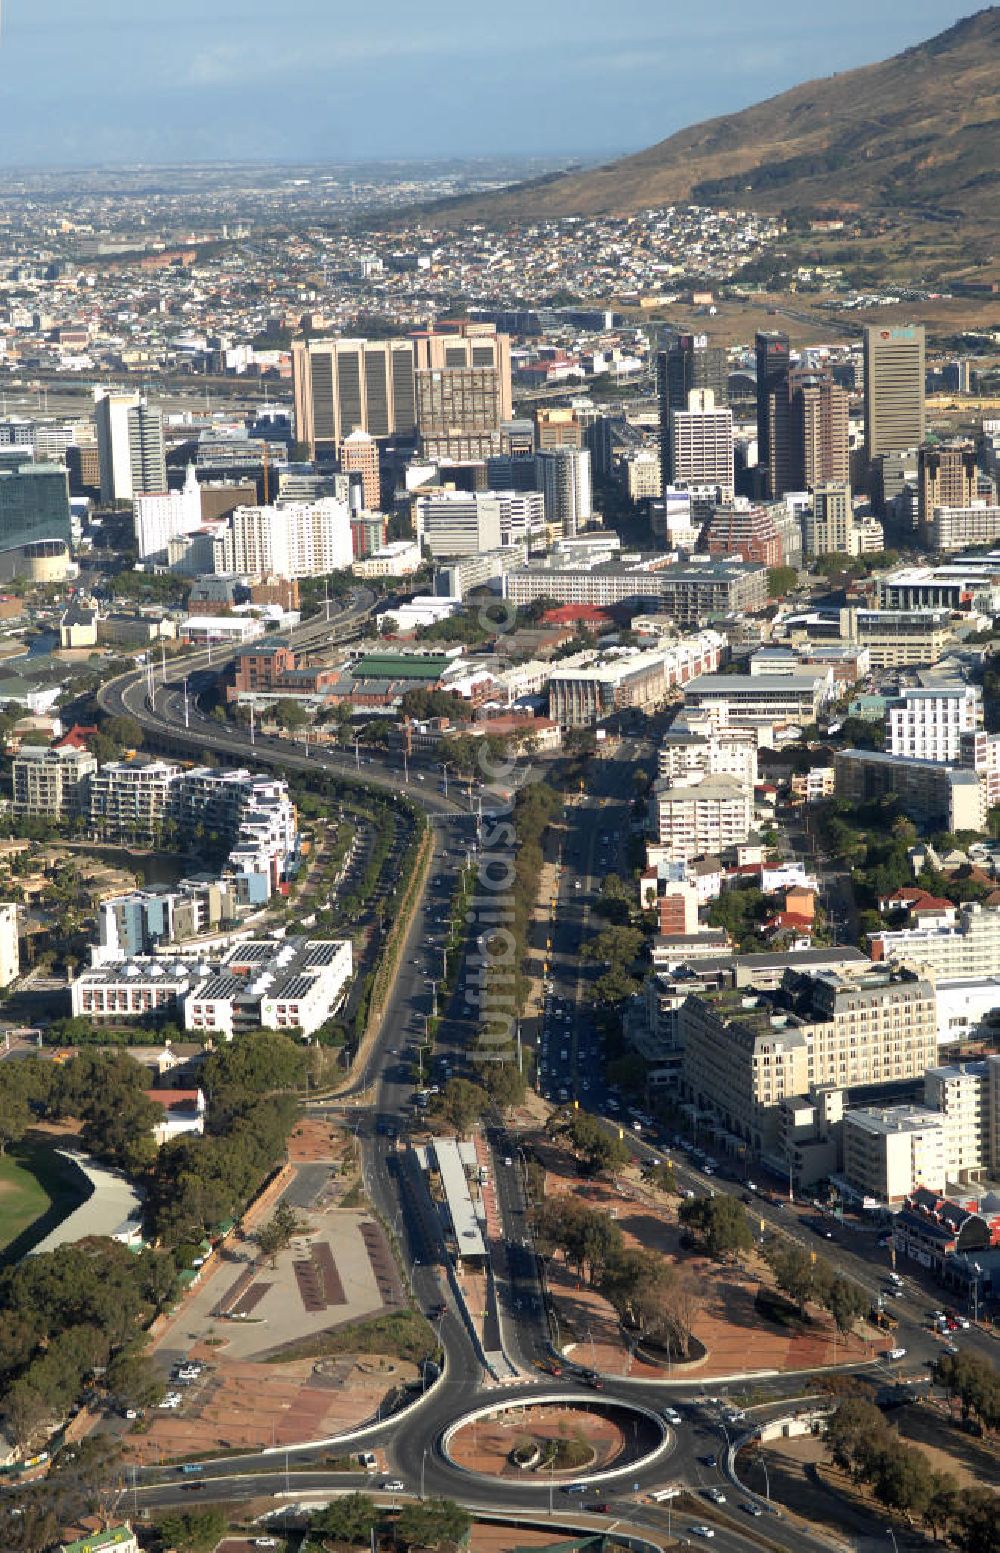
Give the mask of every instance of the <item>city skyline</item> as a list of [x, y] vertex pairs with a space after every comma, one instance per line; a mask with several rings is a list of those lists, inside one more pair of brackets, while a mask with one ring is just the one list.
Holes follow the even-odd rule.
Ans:
[[[803, 16], [786, 0], [751, 18], [731, 0], [693, 21], [669, 17], [651, 0], [626, 0], [616, 11], [612, 39], [605, 9], [556, 0], [542, 9], [514, 0], [501, 18], [474, 18], [455, 0], [436, 0], [418, 35], [407, 30], [411, 17], [398, 0], [386, 0], [377, 17], [332, 15], [322, 0], [294, 0], [279, 18], [259, 0], [237, 5], [231, 0], [181, 0], [166, 13], [139, 16], [124, 0], [94, 0], [84, 11], [70, 0], [8, 0], [1, 10], [0, 93], [6, 129], [0, 167], [257, 160], [354, 160], [531, 154], [599, 159], [653, 143], [690, 123], [746, 106], [812, 77], [869, 63], [911, 45], [969, 13], [969, 4], [916, 0], [903, 19], [890, 0], [850, 0], [826, 21]], [[375, 89], [384, 107], [377, 116], [361, 110]], [[514, 38], [533, 45], [511, 49]]]

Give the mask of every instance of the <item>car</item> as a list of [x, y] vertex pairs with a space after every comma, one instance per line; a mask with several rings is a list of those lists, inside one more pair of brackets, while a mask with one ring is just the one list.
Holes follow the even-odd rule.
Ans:
[[195, 1492], [204, 1491], [206, 1485], [203, 1483], [188, 1482], [181, 1485], [181, 1491], [186, 1492]]
[[680, 1425], [683, 1421], [681, 1416], [677, 1410], [671, 1407], [664, 1407], [661, 1411], [661, 1415], [665, 1421], [675, 1426]]
[[963, 1317], [957, 1317], [957, 1325], [960, 1330], [970, 1330], [971, 1324], [967, 1318]]
[[706, 1539], [714, 1538], [715, 1534], [714, 1528], [705, 1524], [697, 1524], [689, 1526], [688, 1530], [690, 1534]]
[[589, 1483], [580, 1482], [565, 1486], [563, 1492], [567, 1495], [571, 1496], [585, 1494], [591, 1491]]
[[504, 1166], [508, 1168], [512, 1166], [513, 1162], [511, 1155], [505, 1155], [503, 1161]]
[[381, 1486], [383, 1491], [396, 1493], [404, 1491], [404, 1485], [402, 1481], [397, 1479], [390, 1479], [383, 1481]]
[[702, 1464], [708, 1468], [713, 1469], [717, 1467], [717, 1459], [715, 1454], [708, 1454], [700, 1459]]
[[199, 1474], [204, 1470], [202, 1463], [186, 1463], [181, 1468], [182, 1473], [190, 1475]]
[[269, 1537], [259, 1537], [254, 1539], [253, 1546], [264, 1548], [274, 1548], [279, 1545], [277, 1539]]
[[745, 1501], [740, 1503], [740, 1508], [746, 1513], [753, 1517], [761, 1517], [764, 1513], [760, 1506], [751, 1501]]
[[907, 1350], [902, 1347], [895, 1347], [886, 1352], [885, 1356], [889, 1361], [897, 1362], [905, 1358]]
[[726, 1495], [720, 1488], [711, 1488], [706, 1491], [706, 1497], [716, 1504], [724, 1504], [726, 1501]]
[[589, 1504], [583, 1507], [588, 1513], [603, 1514], [609, 1514], [609, 1504], [606, 1502], [598, 1502], [600, 1503]]

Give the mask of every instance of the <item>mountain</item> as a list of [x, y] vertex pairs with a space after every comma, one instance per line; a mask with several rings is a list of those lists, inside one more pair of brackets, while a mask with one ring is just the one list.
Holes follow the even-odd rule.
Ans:
[[650, 148], [598, 168], [545, 178], [490, 194], [432, 206], [444, 222], [474, 218], [490, 222], [574, 215], [626, 213], [645, 207], [685, 202], [792, 213], [903, 210], [926, 220], [970, 219], [994, 228], [1000, 181], [1000, 6], [992, 6], [961, 21], [935, 37], [882, 62], [807, 83], [740, 112], [708, 120], [673, 135]]

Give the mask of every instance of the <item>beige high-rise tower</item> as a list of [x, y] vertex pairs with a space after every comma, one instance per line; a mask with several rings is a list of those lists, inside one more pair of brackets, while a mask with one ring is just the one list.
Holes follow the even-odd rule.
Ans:
[[310, 458], [321, 457], [336, 458], [345, 439], [357, 428], [376, 438], [411, 437], [415, 434], [416, 416], [413, 343], [408, 339], [370, 340], [337, 338], [293, 341], [293, 384], [297, 440], [307, 446]]
[[864, 346], [865, 388], [865, 448], [869, 462], [884, 454], [918, 447], [925, 439], [925, 330], [921, 324], [891, 327], [870, 326], [865, 329]]

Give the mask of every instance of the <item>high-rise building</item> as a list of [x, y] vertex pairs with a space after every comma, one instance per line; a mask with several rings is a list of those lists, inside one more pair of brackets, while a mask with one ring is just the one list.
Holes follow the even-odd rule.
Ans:
[[469, 492], [443, 489], [417, 497], [414, 506], [417, 537], [433, 557], [472, 555], [500, 548], [502, 535], [501, 497], [495, 493]]
[[734, 490], [734, 448], [732, 412], [728, 405], [717, 406], [712, 389], [697, 389], [690, 392], [686, 408], [669, 410], [670, 466], [674, 483], [683, 482], [718, 486], [723, 500], [732, 497]]
[[903, 451], [923, 444], [925, 436], [925, 331], [922, 324], [890, 327], [872, 326], [866, 327], [864, 339], [865, 395], [865, 450], [869, 462], [886, 453]]
[[361, 478], [363, 505], [366, 510], [375, 511], [381, 509], [381, 490], [378, 445], [374, 437], [356, 427], [344, 440], [340, 449], [339, 459], [341, 471], [346, 474], [359, 474]]
[[671, 453], [670, 428], [671, 411], [687, 411], [690, 395], [693, 390], [708, 389], [713, 393], [715, 405], [722, 406], [728, 402], [728, 357], [724, 348], [709, 346], [707, 335], [679, 335], [672, 347], [658, 353], [656, 366], [660, 424], [661, 464], [665, 484], [682, 478], [669, 465]]
[[945, 507], [962, 509], [971, 507], [977, 498], [977, 466], [975, 445], [966, 439], [955, 439], [945, 442], [927, 442], [918, 449], [917, 463], [918, 483], [918, 522], [921, 535], [925, 541], [936, 508]]
[[5, 577], [16, 574], [20, 564], [14, 552], [21, 552], [25, 546], [51, 540], [68, 545], [71, 538], [71, 528], [67, 473], [63, 465], [28, 463], [16, 467], [0, 469], [0, 570]]
[[336, 458], [344, 441], [357, 428], [376, 438], [412, 438], [416, 431], [416, 412], [413, 342], [402, 338], [374, 341], [338, 338], [292, 342], [293, 385], [297, 441], [306, 445], [310, 457]]
[[739, 559], [772, 567], [780, 566], [783, 559], [782, 543], [769, 507], [751, 503], [744, 497], [730, 501], [721, 503], [714, 508], [701, 536], [701, 547], [713, 557]]
[[793, 369], [770, 395], [768, 405], [768, 484], [771, 495], [777, 499], [790, 491], [808, 490], [825, 481], [848, 481], [850, 472], [848, 425], [849, 419], [849, 398], [847, 391], [829, 377], [800, 369]]
[[904, 686], [899, 697], [888, 703], [885, 719], [886, 751], [893, 755], [910, 759], [935, 761], [955, 765], [959, 764], [962, 751], [962, 735], [976, 731], [982, 724], [983, 715], [980, 690], [976, 686], [958, 684], [926, 687]]
[[169, 541], [177, 535], [193, 533], [203, 524], [201, 492], [192, 463], [188, 468], [183, 490], [154, 494], [136, 494], [133, 509], [133, 522], [138, 556], [141, 560], [153, 556], [165, 556]]
[[139, 395], [134, 393], [114, 393], [106, 390], [95, 389], [94, 420], [97, 434], [100, 474], [100, 493], [102, 503], [109, 505], [117, 501], [130, 501], [133, 495], [131, 459], [129, 441], [129, 412], [139, 404]]
[[826, 554], [839, 553], [850, 555], [857, 553], [854, 537], [853, 509], [850, 486], [844, 481], [829, 480], [818, 483], [814, 488], [812, 511], [805, 516], [804, 525], [805, 552], [809, 559]]
[[0, 907], [0, 987], [7, 987], [19, 974], [18, 907], [16, 903], [2, 903]]
[[588, 449], [565, 446], [548, 449], [535, 454], [538, 486], [544, 497], [545, 521], [548, 527], [565, 536], [572, 536], [588, 524], [593, 515], [591, 457]]
[[96, 758], [87, 750], [69, 746], [55, 747], [25, 745], [14, 758], [12, 765], [13, 810], [16, 816], [36, 816], [56, 820], [64, 820], [81, 814], [85, 807], [88, 781], [98, 768]]
[[[756, 415], [758, 454], [758, 465], [769, 471], [770, 463], [769, 401], [771, 395], [783, 387], [787, 380], [790, 364], [788, 335], [777, 331], [758, 331], [755, 340], [756, 372]], [[777, 494], [769, 489], [768, 495]]]
[[457, 460], [482, 459], [501, 452], [501, 427], [512, 415], [510, 340], [490, 322], [443, 321], [432, 331], [412, 336], [415, 370], [417, 426], [422, 451], [427, 457]]
[[127, 411], [127, 423], [131, 486], [133, 498], [143, 494], [165, 494], [168, 489], [166, 470], [162, 414], [159, 409], [151, 406], [143, 398]]
[[579, 417], [572, 408], [558, 407], [539, 407], [535, 411], [536, 447], [541, 450], [562, 446], [583, 447], [583, 428]]
[[213, 569], [215, 573], [296, 578], [325, 575], [351, 566], [354, 556], [349, 506], [333, 497], [310, 503], [294, 502], [275, 507], [239, 507], [229, 515], [224, 531], [212, 539]]

